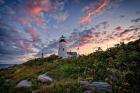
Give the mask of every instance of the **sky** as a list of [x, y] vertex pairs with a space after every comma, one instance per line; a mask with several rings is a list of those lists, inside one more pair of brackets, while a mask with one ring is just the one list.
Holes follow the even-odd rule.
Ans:
[[96, 50], [100, 47], [104, 50], [115, 45], [120, 42], [124, 42], [126, 43], [140, 38], [140, 0], [0, 0], [0, 64], [20, 64], [28, 60], [33, 58], [40, 57], [43, 50], [44, 55], [47, 56], [53, 54], [57, 54], [59, 43], [59, 39], [63, 34], [66, 38], [67, 42], [67, 51], [76, 51], [80, 54], [86, 55], [91, 53]]

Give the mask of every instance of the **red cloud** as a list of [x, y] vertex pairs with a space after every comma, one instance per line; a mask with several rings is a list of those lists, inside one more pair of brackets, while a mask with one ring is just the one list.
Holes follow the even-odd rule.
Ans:
[[81, 37], [84, 38], [89, 39], [93, 38], [93, 35], [92, 34], [88, 34]]
[[87, 5], [84, 9], [85, 14], [80, 18], [80, 24], [85, 24], [89, 22], [90, 22], [93, 16], [98, 14], [104, 9], [105, 9], [108, 4], [109, 4], [110, 0], [99, 0], [99, 2], [97, 3], [93, 3], [88, 6]]
[[40, 13], [42, 11], [49, 12], [56, 9], [56, 2], [52, 2], [49, 0], [38, 0], [34, 1], [34, 3], [32, 2], [29, 3], [29, 6], [32, 14], [36, 14], [35, 15]]
[[33, 14], [37, 14], [41, 12], [42, 11], [42, 7], [38, 5], [35, 5], [31, 7], [31, 11]]

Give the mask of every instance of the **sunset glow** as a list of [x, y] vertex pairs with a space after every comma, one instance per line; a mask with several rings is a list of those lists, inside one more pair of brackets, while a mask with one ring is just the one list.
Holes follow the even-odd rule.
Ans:
[[[136, 39], [140, 38], [140, 0], [0, 0], [0, 63], [20, 64], [26, 61], [31, 58], [40, 57], [42, 52], [46, 55], [57, 54], [58, 48], [58, 41], [61, 35], [65, 36], [67, 40], [68, 51], [77, 51], [81, 54], [85, 54], [86, 55], [92, 53], [100, 47], [104, 50], [108, 48], [113, 46], [118, 43], [123, 42], [127, 43], [127, 42], [136, 40]], [[14, 59], [10, 61], [9, 59]]]

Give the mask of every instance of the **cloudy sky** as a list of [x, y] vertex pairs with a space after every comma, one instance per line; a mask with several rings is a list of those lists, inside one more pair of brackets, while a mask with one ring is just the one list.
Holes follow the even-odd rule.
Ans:
[[99, 47], [105, 50], [107, 47], [111, 47], [115, 44], [122, 42], [127, 42], [135, 40], [140, 38], [140, 0], [0, 0], [0, 64], [19, 64], [28, 60], [35, 57], [39, 57], [42, 50], [45, 55], [57, 54], [58, 44], [58, 40], [61, 35], [65, 36], [67, 40], [68, 51], [77, 51], [78, 48], [80, 54], [87, 54], [91, 53]]

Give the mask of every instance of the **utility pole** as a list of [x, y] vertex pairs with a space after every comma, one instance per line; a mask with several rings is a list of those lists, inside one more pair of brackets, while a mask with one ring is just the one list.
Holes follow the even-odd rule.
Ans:
[[41, 57], [43, 60], [44, 56], [43, 51], [44, 45], [45, 44], [41, 44]]
[[77, 48], [78, 52], [77, 50], [78, 53], [77, 54], [78, 58], [80, 54], [79, 53], [79, 47]]
[[44, 56], [43, 51], [42, 52], [41, 57], [43, 60]]

